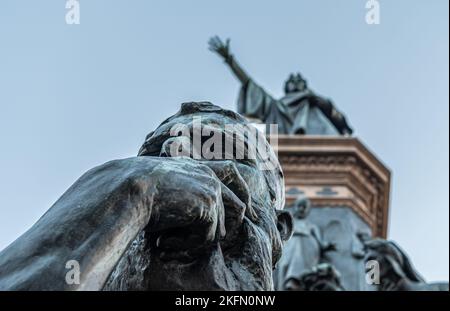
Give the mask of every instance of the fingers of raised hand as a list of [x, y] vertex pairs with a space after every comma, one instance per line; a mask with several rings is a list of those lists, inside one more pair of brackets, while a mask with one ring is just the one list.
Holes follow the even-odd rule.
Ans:
[[230, 40], [228, 37], [226, 40], [226, 45], [225, 46], [228, 52], [230, 45]]
[[210, 49], [217, 50], [223, 45], [219, 37], [217, 36], [215, 36], [211, 38], [208, 43], [209, 43]]
[[223, 42], [218, 36], [215, 36], [211, 38], [208, 43], [209, 45], [209, 50], [216, 52], [225, 57], [229, 54], [230, 39], [227, 39], [225, 45]]

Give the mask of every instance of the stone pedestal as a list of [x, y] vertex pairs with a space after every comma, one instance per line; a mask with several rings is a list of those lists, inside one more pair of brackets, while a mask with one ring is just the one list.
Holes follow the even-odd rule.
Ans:
[[278, 146], [276, 150], [284, 171], [286, 187], [286, 204], [290, 205], [300, 194], [310, 199], [313, 208], [309, 219], [319, 226], [324, 239], [335, 243], [338, 251], [327, 253], [326, 258], [342, 274], [342, 284], [346, 290], [365, 290], [370, 289], [365, 285], [362, 240], [370, 236], [385, 238], [387, 233], [390, 184], [390, 171], [355, 137], [313, 136], [286, 136], [278, 136]]

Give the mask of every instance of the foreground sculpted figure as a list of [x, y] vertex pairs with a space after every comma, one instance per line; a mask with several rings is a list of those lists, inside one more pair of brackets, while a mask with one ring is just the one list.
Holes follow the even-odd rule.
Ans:
[[[198, 158], [194, 160], [194, 150], [189, 146], [193, 136], [173, 137], [171, 130], [175, 127], [184, 125], [190, 135], [195, 129], [193, 117], [202, 117], [202, 125], [208, 126], [225, 135], [225, 139], [246, 141], [245, 148], [252, 146], [242, 131], [231, 135], [225, 131], [225, 124], [246, 125], [246, 121], [238, 115], [208, 103], [185, 103], [177, 114], [168, 119], [148, 136], [137, 157], [108, 162], [85, 173], [39, 220], [33, 227], [0, 253], [0, 290], [152, 290], [269, 290], [273, 288], [272, 269], [281, 255], [282, 243], [290, 237], [292, 222], [289, 214], [281, 210], [284, 203], [284, 185], [281, 169], [268, 143], [264, 141], [271, 161], [276, 164], [272, 170], [263, 170], [258, 166], [264, 161], [258, 148], [256, 159], [239, 159], [228, 154], [227, 160]], [[67, 270], [65, 264], [70, 261], [77, 261], [80, 266], [80, 284], [68, 284], [66, 278]], [[183, 157], [170, 158], [171, 151], [184, 149]], [[201, 147], [207, 142], [200, 140]]]

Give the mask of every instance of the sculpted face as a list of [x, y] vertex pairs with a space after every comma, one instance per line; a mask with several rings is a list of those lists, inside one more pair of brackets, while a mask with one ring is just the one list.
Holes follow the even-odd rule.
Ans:
[[[130, 261], [145, 262], [142, 285], [143, 289], [156, 290], [269, 290], [273, 289], [272, 270], [281, 255], [283, 241], [291, 237], [292, 221], [288, 213], [280, 210], [284, 203], [284, 189], [282, 173], [278, 162], [272, 152], [270, 156], [277, 164], [273, 170], [262, 170], [260, 165], [263, 160], [258, 149], [256, 159], [238, 159], [236, 147], [230, 160], [230, 150], [216, 150], [216, 158], [206, 160], [209, 156], [195, 150], [195, 125], [195, 118], [201, 117], [201, 125], [216, 129], [216, 133], [223, 133], [223, 141], [245, 141], [244, 148], [247, 153], [250, 144], [244, 131], [238, 131], [231, 135], [224, 127], [228, 124], [246, 124], [245, 120], [233, 113], [207, 103], [183, 104], [180, 112], [167, 120], [150, 135], [139, 152], [140, 156], [172, 157], [176, 154], [191, 158], [210, 167], [224, 185], [228, 187], [245, 205], [245, 213], [241, 214], [227, 199], [223, 199], [223, 203], [226, 234], [212, 243], [204, 244], [201, 231], [194, 227], [176, 228], [149, 233], [143, 232], [130, 249], [127, 255]], [[183, 136], [174, 137], [173, 128], [184, 128]], [[180, 216], [190, 206], [176, 206]], [[205, 146], [208, 137], [201, 138], [200, 146]], [[265, 141], [265, 148], [269, 144]]]
[[306, 82], [300, 74], [299, 73], [297, 74], [291, 74], [286, 82], [285, 87], [285, 93], [287, 94], [305, 91], [307, 87], [307, 83]]
[[309, 215], [311, 208], [309, 200], [305, 198], [298, 198], [294, 204], [292, 212], [295, 218], [303, 219], [307, 217]]

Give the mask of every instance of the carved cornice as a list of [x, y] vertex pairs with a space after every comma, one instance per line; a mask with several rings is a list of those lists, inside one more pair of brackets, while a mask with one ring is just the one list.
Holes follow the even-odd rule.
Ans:
[[372, 229], [374, 236], [385, 238], [387, 233], [391, 174], [389, 169], [355, 137], [290, 136], [281, 134], [278, 138], [278, 148], [275, 148], [284, 172], [286, 184], [286, 196], [288, 204], [301, 192], [311, 199], [313, 206], [322, 207], [346, 206], [352, 208]]

